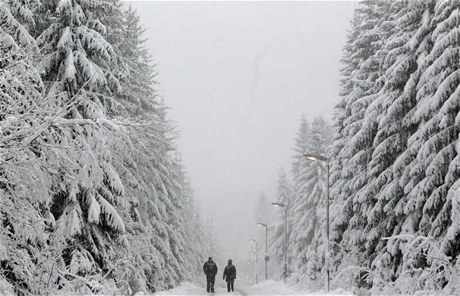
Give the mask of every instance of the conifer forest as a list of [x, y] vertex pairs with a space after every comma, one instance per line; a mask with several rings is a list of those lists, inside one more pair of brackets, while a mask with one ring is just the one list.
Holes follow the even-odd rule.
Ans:
[[[330, 79], [329, 84], [339, 87], [330, 114], [304, 115], [296, 112], [297, 130], [292, 131], [291, 149], [284, 152], [290, 163], [282, 169], [272, 166], [278, 177], [271, 181], [275, 192], [259, 195], [252, 218], [268, 232], [257, 232], [250, 254], [231, 254], [232, 247], [220, 240], [227, 230], [218, 229], [200, 203], [202, 190], [196, 191], [179, 143], [182, 134], [168, 103], [168, 96], [159, 95], [161, 73], [153, 56], [139, 12], [128, 2], [117, 0], [0, 0], [0, 295], [147, 295], [159, 293], [193, 294], [182, 285], [206, 286], [203, 265], [211, 255], [217, 263], [219, 281], [228, 258], [233, 258], [238, 271], [236, 295], [277, 294], [265, 286], [249, 286], [268, 280], [296, 288], [296, 296], [320, 291], [326, 295], [338, 290], [356, 295], [460, 295], [460, 8], [460, 0], [363, 0], [356, 3], [344, 34], [337, 80]], [[255, 99], [261, 71], [258, 64], [272, 48], [268, 47], [254, 59], [256, 66], [250, 96]], [[183, 104], [192, 109], [195, 100], [183, 97]], [[196, 107], [196, 117], [212, 110]], [[243, 234], [234, 244], [250, 244]], [[235, 221], [243, 217], [243, 212], [233, 215]]]

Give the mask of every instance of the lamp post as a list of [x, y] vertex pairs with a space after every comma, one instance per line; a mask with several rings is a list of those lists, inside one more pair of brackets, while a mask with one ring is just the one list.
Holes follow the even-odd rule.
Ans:
[[268, 228], [267, 224], [263, 223], [257, 223], [258, 226], [266, 228], [265, 229], [265, 258], [264, 256], [265, 264], [265, 280], [269, 279], [268, 278], [267, 265], [269, 260], [268, 251]]
[[285, 212], [284, 223], [284, 237], [283, 244], [284, 262], [284, 270], [283, 274], [284, 282], [286, 285], [287, 271], [287, 205], [283, 203], [275, 202], [270, 204], [275, 207], [284, 208]]
[[257, 285], [258, 281], [258, 244], [256, 240], [252, 239], [248, 240], [253, 243], [255, 243], [255, 282]]
[[327, 279], [326, 284], [327, 288], [327, 292], [329, 292], [330, 274], [329, 266], [330, 254], [329, 245], [330, 237], [329, 232], [330, 234], [329, 209], [330, 202], [329, 197], [329, 159], [326, 157], [321, 155], [309, 154], [304, 154], [303, 156], [310, 160], [315, 161], [320, 161], [325, 163], [326, 165], [326, 256], [325, 256], [327, 272]]

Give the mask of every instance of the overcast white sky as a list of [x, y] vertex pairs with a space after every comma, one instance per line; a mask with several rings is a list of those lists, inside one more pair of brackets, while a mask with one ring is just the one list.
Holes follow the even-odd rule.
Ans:
[[133, 5], [139, 12], [142, 24], [146, 27], [147, 44], [157, 64], [160, 93], [171, 108], [169, 115], [175, 122], [180, 132], [179, 144], [188, 173], [204, 216], [212, 218], [227, 256], [246, 259], [249, 245], [248, 239], [258, 231], [253, 217], [255, 201], [263, 190], [271, 201], [275, 199], [277, 177], [280, 167], [289, 170], [294, 140], [302, 113], [309, 118], [319, 115], [331, 118], [338, 94], [339, 61], [355, 2], [159, 2], [135, 1]]

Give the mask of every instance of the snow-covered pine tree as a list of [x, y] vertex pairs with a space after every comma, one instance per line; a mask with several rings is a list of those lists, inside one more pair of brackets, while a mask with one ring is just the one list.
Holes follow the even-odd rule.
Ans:
[[[356, 86], [354, 82], [353, 76], [359, 68], [360, 64], [367, 56], [361, 57], [355, 53], [356, 48], [355, 42], [361, 33], [359, 27], [364, 18], [363, 14], [355, 10], [354, 16], [350, 23], [351, 27], [347, 35], [346, 43], [343, 48], [343, 55], [341, 61], [342, 67], [340, 73], [340, 100], [334, 107], [334, 116], [333, 127], [334, 131], [330, 154], [330, 194], [332, 201], [330, 206], [331, 216], [331, 227], [330, 231], [331, 241], [339, 242], [342, 238], [343, 233], [348, 226], [348, 220], [353, 214], [352, 200], [347, 198], [351, 195], [350, 188], [345, 186], [352, 177], [352, 171], [348, 166], [348, 162], [350, 158], [347, 152], [346, 147], [349, 136], [346, 130], [347, 124], [347, 119], [351, 117], [351, 110], [347, 104], [347, 98]], [[336, 243], [331, 246], [333, 258], [332, 266], [337, 266], [344, 258], [344, 252], [337, 246], [340, 246]]]
[[[319, 275], [323, 270], [326, 250], [324, 248], [325, 231], [326, 223], [325, 215], [326, 179], [326, 164], [318, 161], [311, 161], [307, 159], [307, 162], [300, 172], [303, 176], [304, 183], [298, 188], [302, 188], [297, 193], [296, 198], [293, 202], [293, 210], [292, 208], [293, 222], [291, 236], [291, 241], [294, 246], [296, 262], [296, 272], [302, 285], [311, 287], [314, 284], [321, 285], [325, 282], [318, 282]], [[327, 122], [321, 117], [315, 117], [311, 124], [310, 136], [308, 140], [304, 154], [325, 155], [329, 148], [331, 141], [331, 129]]]
[[[335, 141], [333, 150], [335, 154], [331, 156], [331, 176], [332, 184], [331, 192], [334, 199], [344, 204], [344, 212], [333, 221], [334, 227], [331, 237], [338, 243], [343, 239], [347, 240], [346, 232], [366, 223], [362, 220], [356, 216], [353, 220], [354, 212], [359, 210], [358, 205], [353, 202], [357, 190], [365, 183], [365, 179], [368, 151], [360, 148], [369, 145], [369, 139], [362, 139], [356, 136], [361, 128], [367, 106], [374, 100], [375, 88], [375, 83], [378, 77], [379, 56], [377, 54], [379, 47], [383, 41], [383, 36], [380, 36], [381, 25], [384, 19], [383, 14], [388, 4], [380, 0], [370, 0], [359, 3], [352, 21], [352, 28], [348, 35], [348, 39], [344, 49], [344, 55], [342, 59], [343, 67], [341, 71], [341, 93], [342, 99], [337, 107], [337, 117], [341, 120], [336, 124], [340, 129]], [[359, 235], [351, 235], [354, 240], [359, 239]]]
[[[166, 108], [158, 99], [155, 88], [155, 73], [151, 57], [145, 46], [145, 41], [142, 37], [143, 30], [139, 24], [139, 17], [131, 6], [123, 12], [122, 27], [123, 25], [122, 38], [113, 37], [117, 45], [115, 50], [119, 56], [118, 73], [122, 90], [115, 96], [120, 105], [112, 114], [125, 131], [113, 139], [112, 146], [117, 156], [117, 169], [135, 208], [136, 224], [142, 224], [128, 230], [130, 240], [135, 247], [132, 251], [143, 274], [140, 278], [146, 279], [138, 285], [152, 292], [173, 287], [185, 278], [193, 279], [195, 273], [190, 274], [190, 265], [193, 271], [197, 269], [195, 260], [202, 260], [205, 252], [198, 245], [203, 243], [203, 234], [197, 233], [197, 251], [192, 250], [191, 237], [187, 231], [192, 223], [190, 219], [196, 219], [194, 212], [196, 208], [191, 200], [191, 189], [187, 187], [181, 162], [175, 157], [177, 150], [173, 142], [175, 137], [173, 128], [166, 118]], [[149, 236], [149, 248], [142, 247], [139, 240]], [[197, 228], [201, 229], [199, 220], [194, 222]], [[139, 268], [133, 271], [133, 278], [139, 272]], [[196, 256], [189, 257], [185, 255], [193, 252]], [[115, 20], [109, 24], [119, 24]]]
[[[165, 204], [159, 195], [165, 196], [167, 191], [160, 175], [162, 169], [164, 174], [169, 175], [168, 168], [160, 167], [160, 163], [164, 163], [168, 161], [167, 151], [172, 150], [172, 144], [165, 138], [165, 134], [170, 128], [162, 119], [158, 108], [154, 110], [145, 110], [142, 114], [132, 110], [144, 110], [138, 101], [127, 102], [125, 97], [142, 98], [153, 103], [157, 101], [153, 87], [156, 82], [152, 79], [155, 73], [141, 35], [143, 31], [139, 25], [139, 19], [132, 8], [121, 10], [119, 1], [111, 0], [113, 14], [102, 17], [106, 21], [108, 30], [107, 39], [113, 42], [115, 55], [117, 62], [113, 69], [114, 76], [118, 77], [122, 90], [114, 94], [115, 102], [108, 107], [108, 114], [118, 125], [120, 129], [108, 137], [111, 151], [114, 155], [114, 165], [124, 185], [126, 193], [125, 197], [131, 207], [122, 212], [123, 219], [129, 221], [127, 227], [128, 239], [130, 248], [129, 252], [134, 264], [128, 268], [128, 277], [134, 291], [148, 291], [153, 292], [174, 286], [170, 271], [166, 266], [173, 256], [170, 249], [166, 226], [167, 213], [164, 208]], [[131, 85], [137, 85], [141, 80], [143, 84], [140, 88], [132, 88]], [[138, 68], [138, 64], [144, 64], [143, 69]]]
[[[285, 212], [282, 210], [278, 214], [278, 218], [276, 222], [269, 228], [270, 236], [269, 247], [269, 253], [271, 254], [271, 258], [272, 264], [276, 266], [275, 272], [276, 278], [282, 278], [284, 270], [284, 250], [283, 252], [285, 230], [284, 219]], [[288, 215], [291, 213], [290, 208], [292, 202], [293, 196], [293, 191], [292, 186], [289, 182], [286, 173], [282, 170], [280, 170], [278, 180], [277, 196], [277, 201], [287, 205]], [[288, 225], [286, 237], [287, 237], [287, 245], [289, 245], [289, 235], [291, 227], [292, 226]], [[293, 260], [289, 260], [290, 263]]]
[[138, 283], [140, 289], [153, 292], [173, 287], [177, 284], [179, 276], [173, 266], [177, 266], [177, 260], [172, 251], [170, 243], [170, 236], [174, 230], [166, 224], [176, 216], [174, 205], [170, 199], [168, 190], [174, 190], [171, 185], [176, 181], [171, 176], [171, 165], [167, 152], [173, 150], [172, 143], [165, 138], [165, 134], [169, 127], [156, 114], [148, 114], [150, 118], [139, 117], [134, 120], [134, 118], [120, 119], [120, 131], [112, 137], [110, 143], [115, 159], [114, 165], [124, 183], [126, 192], [132, 208], [130, 214], [134, 222], [131, 227], [127, 228], [129, 243], [138, 269], [132, 270], [132, 278], [140, 273], [139, 279], [144, 278], [143, 282]]
[[[1, 28], [0, 33], [2, 99], [0, 113], [0, 124], [3, 135], [0, 144], [2, 151], [0, 217], [3, 227], [0, 233], [1, 293], [35, 294], [45, 290], [58, 293], [110, 293], [116, 290], [126, 294], [142, 290], [154, 291], [172, 287], [187, 276], [186, 266], [204, 256], [204, 231], [196, 209], [184, 189], [184, 179], [180, 163], [175, 161], [172, 128], [165, 118], [165, 108], [158, 104], [155, 94], [151, 59], [141, 39], [141, 29], [132, 9], [124, 17], [118, 0], [84, 1], [47, 1], [40, 4], [32, 0], [8, 0], [0, 3]], [[195, 258], [184, 258], [186, 227], [193, 220], [197, 230]], [[126, 89], [121, 93], [120, 84]], [[33, 36], [27, 31], [33, 28]]]
[[182, 279], [191, 282], [195, 280], [195, 271], [197, 268], [196, 264], [198, 259], [204, 260], [204, 257], [198, 254], [199, 248], [195, 243], [195, 239], [190, 234], [195, 232], [191, 227], [193, 223], [195, 206], [192, 189], [189, 181], [186, 176], [181, 158], [177, 155], [174, 162], [177, 180], [180, 184], [180, 192], [178, 192], [181, 200], [181, 207], [179, 210], [178, 215], [180, 218], [180, 228], [179, 234], [182, 238], [183, 242], [182, 249], [183, 247], [181, 258], [184, 261], [181, 263], [182, 271]]
[[170, 244], [175, 260], [175, 265], [174, 267], [178, 276], [177, 283], [182, 282], [189, 271], [186, 269], [187, 261], [191, 259], [185, 257], [185, 250], [187, 247], [189, 237], [186, 231], [186, 225], [185, 216], [187, 212], [184, 193], [182, 186], [184, 185], [184, 174], [181, 160], [176, 155], [175, 159], [171, 159], [170, 166], [171, 175], [170, 176], [170, 184], [169, 188], [171, 188], [168, 192], [168, 196], [171, 201], [173, 206], [170, 210], [172, 212], [168, 216], [167, 225], [170, 226]]
[[196, 257], [190, 259], [196, 262], [192, 265], [195, 267], [194, 272], [194, 276], [195, 280], [199, 282], [204, 284], [204, 279], [202, 275], [203, 270], [202, 269], [203, 264], [207, 259], [208, 254], [205, 229], [203, 219], [202, 219], [198, 205], [196, 205], [193, 212], [193, 217], [192, 222], [190, 225], [193, 229], [193, 234], [192, 238], [194, 242], [193, 246], [195, 246], [193, 250]]
[[[151, 56], [145, 45], [146, 40], [142, 37], [145, 29], [140, 26], [139, 17], [136, 11], [130, 5], [123, 11], [122, 23], [118, 24], [117, 20], [111, 21], [112, 27], [113, 31], [117, 33], [112, 38], [115, 42], [115, 46], [119, 59], [117, 75], [124, 91], [118, 96], [117, 100], [124, 108], [118, 108], [115, 112], [135, 117], [150, 112], [156, 113], [160, 107], [157, 99], [152, 100], [152, 97], [156, 97], [156, 90], [154, 86], [157, 84], [155, 77], [157, 74], [153, 69], [154, 64]], [[113, 26], [121, 26], [122, 30], [118, 29]]]
[[112, 165], [112, 157], [103, 133], [117, 128], [106, 116], [106, 108], [115, 102], [111, 96], [112, 92], [119, 90], [119, 84], [110, 71], [111, 66], [115, 59], [115, 53], [112, 47], [103, 37], [106, 33], [106, 27], [96, 18], [112, 8], [108, 1], [71, 1], [61, 0], [42, 3], [37, 18], [37, 28], [43, 28], [43, 32], [38, 32], [37, 42], [43, 54], [38, 66], [54, 108], [60, 111], [50, 126], [55, 136], [47, 139], [49, 143], [54, 145], [47, 156], [47, 165], [53, 169], [52, 199], [50, 209], [56, 224], [51, 240], [53, 245], [60, 248], [61, 258], [58, 263], [58, 274], [50, 280], [55, 284], [60, 283], [63, 292], [77, 291], [89, 293], [101, 292], [97, 284], [93, 285], [79, 279], [93, 273], [109, 272], [119, 251], [117, 244], [126, 245], [124, 224], [116, 208], [124, 208], [127, 204], [124, 199], [124, 188], [118, 175]]
[[[460, 177], [458, 162], [458, 155], [455, 146], [458, 140], [459, 129], [460, 97], [460, 54], [458, 49], [460, 45], [460, 4], [456, 1], [440, 1], [436, 3], [433, 21], [435, 25], [432, 35], [433, 48], [426, 58], [428, 66], [422, 78], [424, 93], [420, 91], [415, 117], [422, 123], [417, 133], [422, 134], [422, 144], [416, 158], [424, 171], [424, 177], [412, 190], [418, 191], [418, 198], [427, 199], [424, 203], [419, 228], [436, 238], [445, 235], [448, 225], [451, 224], [450, 217], [452, 195], [455, 191], [449, 192], [452, 186]], [[458, 251], [445, 249], [453, 257], [458, 256]]]
[[[459, 253], [457, 243], [458, 231], [451, 215], [455, 215], [452, 202], [459, 186], [459, 163], [456, 145], [458, 138], [458, 116], [459, 112], [458, 91], [459, 4], [455, 1], [394, 1], [381, 18], [387, 20], [380, 27], [390, 26], [388, 41], [374, 43], [384, 58], [379, 65], [376, 79], [378, 90], [374, 101], [363, 108], [365, 117], [371, 118], [370, 125], [364, 123], [355, 134], [372, 141], [372, 146], [364, 145], [362, 149], [372, 157], [366, 168], [344, 157], [347, 150], [347, 113], [347, 99], [339, 105], [338, 125], [343, 135], [337, 135], [334, 153], [339, 159], [336, 171], [342, 169], [346, 172], [341, 175], [332, 171], [334, 186], [348, 185], [343, 180], [349, 170], [368, 169], [364, 187], [352, 186], [350, 192], [358, 197], [350, 203], [343, 202], [344, 210], [334, 224], [334, 239], [341, 243], [342, 260], [340, 271], [353, 264], [365, 273], [367, 284], [373, 284], [375, 290], [384, 287], [387, 291], [413, 293], [418, 289], [437, 290], [448, 284], [454, 274], [453, 262]], [[358, 248], [356, 242], [348, 241], [347, 236], [366, 243], [366, 248], [376, 255], [370, 256]], [[350, 82], [345, 89], [351, 94], [349, 90], [360, 87]], [[347, 192], [347, 188], [332, 188], [340, 194]], [[356, 204], [360, 201], [370, 207], [364, 210]], [[359, 53], [359, 49], [353, 49], [348, 56], [353, 57]], [[353, 225], [362, 225], [353, 233], [349, 232]], [[349, 77], [358, 74], [348, 70]], [[394, 237], [380, 240], [386, 236]], [[349, 261], [357, 256], [353, 263]]]
[[[302, 262], [298, 262], [298, 257], [301, 252], [305, 250], [307, 243], [311, 238], [306, 231], [301, 231], [310, 227], [302, 214], [306, 212], [310, 209], [308, 204], [307, 197], [310, 193], [311, 188], [306, 185], [309, 183], [309, 177], [306, 173], [307, 168], [311, 165], [311, 161], [307, 159], [304, 155], [310, 152], [309, 146], [311, 137], [311, 131], [310, 126], [306, 118], [302, 116], [294, 147], [294, 159], [291, 171], [293, 183], [293, 197], [292, 202], [289, 207], [288, 224], [290, 225], [289, 248], [288, 247], [289, 257], [292, 257], [292, 263], [290, 259], [289, 262], [290, 272], [296, 271], [303, 265], [303, 259], [301, 259]], [[308, 231], [310, 235], [311, 231]]]
[[[391, 15], [388, 24], [395, 31], [389, 38], [383, 49], [387, 54], [380, 68], [384, 73], [381, 79], [384, 84], [378, 95], [376, 102], [368, 112], [377, 118], [378, 126], [373, 145], [374, 149], [369, 166], [369, 181], [359, 194], [366, 196], [374, 196], [377, 201], [368, 215], [369, 224], [365, 230], [367, 248], [376, 254], [369, 263], [377, 267], [372, 277], [374, 289], [397, 276], [402, 255], [399, 246], [399, 242], [393, 245], [394, 241], [390, 241], [390, 248], [386, 248], [387, 240], [381, 240], [382, 237], [387, 237], [400, 232], [405, 220], [404, 206], [407, 201], [404, 197], [404, 192], [399, 183], [404, 162], [400, 162], [396, 159], [406, 151], [408, 138], [415, 132], [416, 126], [411, 119], [414, 113], [416, 86], [422, 72], [418, 66], [419, 61], [426, 55], [429, 48], [430, 25], [432, 5], [429, 1], [411, 2], [399, 1], [394, 3], [390, 10]], [[413, 232], [406, 228], [405, 232]]]
[[184, 265], [185, 273], [185, 280], [192, 282], [201, 283], [203, 279], [202, 272], [202, 265], [207, 260], [206, 247], [204, 236], [205, 235], [202, 221], [200, 216], [200, 212], [193, 196], [193, 192], [191, 187], [190, 180], [184, 176], [182, 187], [183, 188], [184, 208], [185, 209], [184, 214], [185, 220], [184, 229], [186, 236], [186, 242], [184, 254], [186, 261]]
[[[404, 232], [404, 227], [408, 228], [420, 235], [439, 241], [444, 239], [442, 246], [442, 255], [446, 255], [453, 261], [459, 255], [456, 231], [456, 225], [452, 219], [452, 199], [456, 192], [460, 175], [458, 154], [455, 146], [458, 140], [459, 128], [458, 115], [460, 111], [459, 96], [460, 72], [459, 53], [460, 37], [458, 29], [460, 25], [460, 4], [456, 1], [436, 1], [432, 20], [433, 30], [431, 36], [432, 47], [430, 53], [424, 58], [422, 66], [424, 70], [417, 87], [416, 101], [418, 106], [413, 118], [418, 128], [409, 141], [409, 148], [414, 157], [403, 175], [405, 188], [409, 201], [406, 206], [405, 210], [408, 216], [401, 232]], [[431, 245], [427, 248], [420, 247], [415, 250], [421, 256], [428, 256], [422, 266], [426, 264], [430, 267], [426, 272], [433, 272], [421, 286], [439, 290], [451, 280], [446, 268], [439, 268], [444, 263], [430, 257], [440, 252]]]
[[48, 226], [46, 219], [47, 211], [46, 206], [50, 198], [48, 191], [49, 179], [42, 166], [41, 151], [43, 142], [37, 136], [37, 132], [42, 130], [45, 125], [48, 112], [41, 79], [34, 67], [34, 56], [38, 54], [38, 48], [28, 29], [34, 23], [32, 15], [37, 2], [12, 0], [0, 2], [0, 136], [1, 165], [0, 170], [0, 294], [10, 295], [17, 294], [40, 293], [41, 273], [40, 267], [47, 252]]
[[[386, 54], [382, 46], [393, 29], [386, 23], [389, 15], [390, 3], [386, 1], [362, 1], [355, 12], [355, 17], [352, 23], [353, 27], [345, 49], [344, 66], [342, 71], [343, 79], [352, 81], [347, 82], [343, 80], [341, 87], [344, 100], [339, 103], [338, 110], [345, 114], [336, 116], [341, 120], [337, 123], [343, 135], [337, 135], [332, 157], [332, 189], [333, 199], [340, 203], [340, 206], [332, 206], [334, 212], [341, 208], [341, 214], [337, 215], [333, 221], [332, 239], [338, 244], [333, 246], [337, 259], [336, 266], [343, 256], [343, 250], [357, 252], [346, 257], [358, 259], [354, 264], [363, 265], [366, 259], [364, 242], [367, 236], [362, 232], [368, 224], [367, 215], [372, 208], [373, 198], [359, 193], [368, 180], [368, 173], [367, 166], [371, 158], [373, 147], [373, 141], [378, 123], [374, 113], [368, 109], [377, 105], [378, 92], [383, 85], [379, 79], [381, 74], [380, 65]], [[337, 169], [342, 169], [340, 176]], [[336, 162], [342, 165], [337, 167]]]

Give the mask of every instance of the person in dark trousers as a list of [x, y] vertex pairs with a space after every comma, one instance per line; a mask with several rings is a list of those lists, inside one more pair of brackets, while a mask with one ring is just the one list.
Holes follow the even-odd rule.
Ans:
[[226, 280], [227, 284], [227, 292], [234, 291], [234, 281], [236, 278], [236, 269], [234, 265], [233, 266], [232, 261], [230, 258], [228, 261], [228, 265], [225, 267], [223, 275], [223, 279]]
[[205, 262], [203, 266], [203, 270], [206, 275], [207, 285], [207, 292], [215, 293], [214, 292], [215, 277], [216, 275], [218, 270], [217, 266], [213, 260], [212, 257], [209, 257], [207, 262]]

